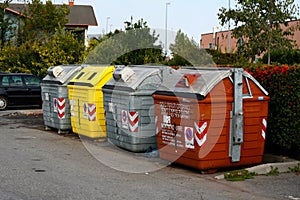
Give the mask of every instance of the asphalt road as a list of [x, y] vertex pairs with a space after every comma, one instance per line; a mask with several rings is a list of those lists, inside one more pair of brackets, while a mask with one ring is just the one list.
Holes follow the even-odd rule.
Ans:
[[[79, 138], [73, 135], [62, 136], [53, 131], [44, 131], [42, 116], [28, 116], [16, 114], [14, 110], [0, 112], [0, 199], [22, 199], [26, 200], [45, 199], [89, 199], [168, 199], [249, 199], [300, 199], [300, 176], [293, 173], [285, 173], [278, 176], [257, 176], [253, 179], [236, 182], [231, 182], [224, 180], [217, 180], [213, 178], [218, 174], [202, 174], [198, 171], [175, 165], [166, 166], [158, 170], [142, 173], [130, 173], [118, 170], [120, 166], [110, 166], [99, 161], [96, 156], [90, 153], [91, 149], [99, 144], [90, 141], [88, 146]], [[118, 159], [113, 149], [111, 159]], [[99, 145], [106, 150], [110, 148], [108, 145]], [[119, 164], [126, 166], [126, 162]], [[158, 161], [156, 165], [163, 164]]]

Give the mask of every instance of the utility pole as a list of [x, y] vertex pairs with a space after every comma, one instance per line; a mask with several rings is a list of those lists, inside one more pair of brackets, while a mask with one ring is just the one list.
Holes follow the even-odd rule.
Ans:
[[170, 2], [167, 2], [166, 5], [165, 22], [165, 54], [167, 55], [168, 50], [166, 49], [168, 49], [167, 42], [167, 32], [168, 34], [167, 29], [167, 23], [168, 11], [168, 7], [170, 4]]
[[106, 35], [108, 32], [108, 21], [110, 18], [111, 17], [107, 17], [106, 20]]

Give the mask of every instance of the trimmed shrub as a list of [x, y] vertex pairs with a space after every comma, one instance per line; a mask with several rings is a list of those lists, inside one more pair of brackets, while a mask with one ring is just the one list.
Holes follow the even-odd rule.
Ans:
[[270, 151], [275, 153], [288, 154], [294, 156], [299, 156], [300, 152], [300, 81], [300, 66], [291, 66], [283, 65], [281, 66], [272, 66], [250, 67], [246, 69], [249, 73], [253, 75], [269, 93], [270, 97], [269, 110], [268, 125], [267, 130], [266, 151]]
[[[275, 49], [277, 50], [273, 50], [270, 52], [271, 56], [271, 62], [274, 63], [285, 64], [289, 65], [293, 65], [296, 63], [300, 63], [300, 50], [296, 49]], [[265, 54], [262, 59], [264, 63], [267, 63], [268, 58], [267, 54]]]

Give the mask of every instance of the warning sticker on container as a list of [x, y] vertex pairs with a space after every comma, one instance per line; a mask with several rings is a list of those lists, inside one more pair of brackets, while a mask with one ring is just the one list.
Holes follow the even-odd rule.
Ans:
[[88, 104], [88, 117], [89, 121], [96, 121], [96, 104]]
[[207, 137], [208, 123], [206, 121], [202, 121], [197, 123], [195, 121], [194, 124], [196, 131], [195, 137], [197, 142], [200, 147], [203, 146], [207, 139]]
[[71, 99], [70, 102], [70, 112], [71, 116], [76, 116], [75, 113], [75, 108], [76, 107], [75, 103], [76, 105], [75, 100]]
[[56, 112], [57, 112], [58, 106], [58, 102], [57, 98], [53, 98], [53, 111]]
[[193, 128], [191, 127], [186, 127], [184, 128], [185, 142], [185, 147], [187, 148], [194, 149], [194, 139]]
[[61, 119], [65, 119], [66, 102], [65, 98], [59, 98], [57, 99], [58, 101], [58, 118]]
[[128, 111], [124, 110], [123, 111], [122, 109], [121, 114], [122, 128], [127, 129], [128, 129]]
[[86, 120], [88, 117], [88, 107], [86, 102], [84, 102], [83, 105], [83, 116]]
[[139, 117], [137, 116], [139, 116], [138, 112], [132, 111], [130, 112], [128, 112], [129, 131], [132, 132], [138, 132]]

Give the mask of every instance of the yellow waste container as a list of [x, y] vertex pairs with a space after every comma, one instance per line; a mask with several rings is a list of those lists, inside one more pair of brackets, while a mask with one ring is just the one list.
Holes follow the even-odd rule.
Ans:
[[112, 77], [115, 67], [113, 66], [88, 66], [83, 69], [69, 82], [68, 87], [70, 106], [71, 124], [73, 132], [90, 138], [99, 138], [106, 137], [106, 133], [105, 114], [104, 108], [102, 86], [108, 82]]

